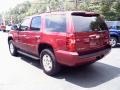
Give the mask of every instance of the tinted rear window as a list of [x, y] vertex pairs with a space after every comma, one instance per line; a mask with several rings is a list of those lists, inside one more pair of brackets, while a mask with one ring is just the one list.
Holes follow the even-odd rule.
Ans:
[[94, 31], [99, 31], [108, 30], [107, 26], [103, 19], [98, 15], [72, 15], [73, 22], [74, 26], [76, 32], [82, 32], [85, 31], [83, 32]]
[[113, 29], [120, 30], [120, 26], [110, 26], [109, 29]]

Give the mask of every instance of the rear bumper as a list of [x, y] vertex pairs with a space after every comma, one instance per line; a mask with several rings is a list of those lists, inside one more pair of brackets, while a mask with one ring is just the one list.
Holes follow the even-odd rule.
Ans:
[[107, 48], [107, 49], [102, 50], [95, 53], [92, 53], [84, 55], [80, 55], [76, 52], [71, 52], [60, 50], [56, 51], [55, 54], [58, 62], [65, 65], [70, 66], [74, 66], [84, 64], [91, 61], [96, 61], [102, 58], [108, 54], [110, 52], [111, 48]]

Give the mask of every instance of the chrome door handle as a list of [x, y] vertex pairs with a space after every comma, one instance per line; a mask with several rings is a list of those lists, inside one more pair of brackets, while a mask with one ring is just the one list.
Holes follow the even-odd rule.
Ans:
[[96, 39], [100, 38], [100, 35], [90, 35], [89, 38], [92, 39]]

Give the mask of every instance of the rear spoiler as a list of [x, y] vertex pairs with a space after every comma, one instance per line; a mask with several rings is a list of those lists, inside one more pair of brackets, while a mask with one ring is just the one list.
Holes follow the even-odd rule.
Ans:
[[76, 16], [83, 16], [86, 17], [84, 16], [89, 17], [95, 16], [99, 16], [101, 15], [93, 12], [74, 12], [72, 13], [71, 14], [71, 15]]

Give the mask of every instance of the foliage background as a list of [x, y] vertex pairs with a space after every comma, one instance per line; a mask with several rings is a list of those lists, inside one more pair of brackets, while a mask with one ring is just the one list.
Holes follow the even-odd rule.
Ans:
[[48, 8], [49, 6], [51, 12], [52, 11], [57, 11], [74, 10], [91, 11], [96, 12], [104, 15], [106, 20], [120, 20], [120, 1], [118, 0], [35, 0], [31, 2], [27, 1], [23, 2], [24, 3], [19, 4], [15, 7], [11, 9], [10, 8], [7, 12], [0, 14], [3, 16], [4, 16], [6, 23], [9, 24], [11, 20], [11, 18], [13, 19], [14, 23], [18, 23], [21, 22], [22, 19], [27, 16], [31, 16], [30, 15], [42, 13], [47, 11], [46, 7]]

